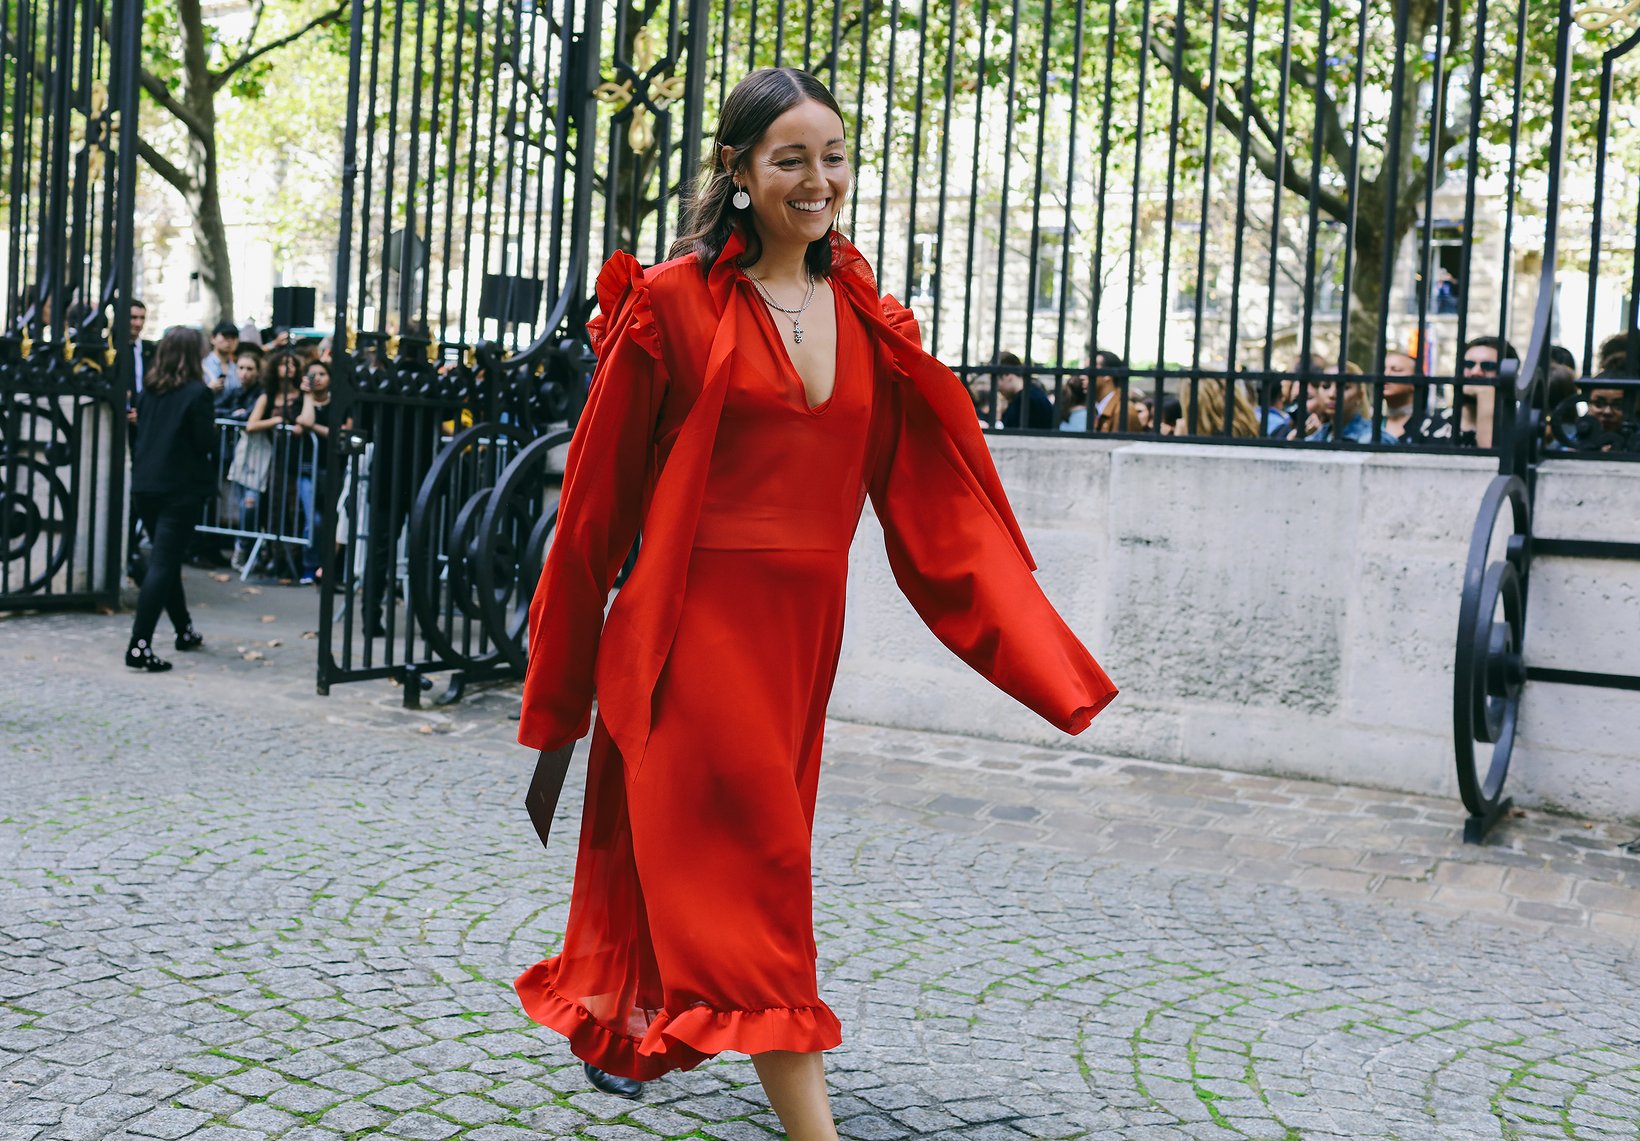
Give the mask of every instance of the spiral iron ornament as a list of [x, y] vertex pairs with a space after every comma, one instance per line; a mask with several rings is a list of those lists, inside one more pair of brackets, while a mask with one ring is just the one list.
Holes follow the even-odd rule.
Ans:
[[[1454, 730], [1457, 775], [1462, 802], [1470, 814], [1465, 826], [1465, 840], [1478, 843], [1512, 805], [1503, 792], [1508, 774], [1526, 676], [1523, 656], [1530, 552], [1530, 510], [1527, 486], [1517, 475], [1494, 476], [1480, 506], [1466, 563], [1456, 645], [1454, 701]], [[1496, 529], [1506, 507], [1510, 510], [1512, 527], [1499, 560], [1491, 557]], [[1491, 745], [1491, 755], [1484, 776], [1480, 771], [1477, 745]]]
[[535, 439], [509, 463], [490, 494], [479, 531], [479, 547], [473, 573], [486, 631], [510, 666], [521, 675], [526, 665], [528, 612], [558, 517], [558, 497], [562, 484], [562, 471], [555, 461], [555, 452], [569, 443], [573, 433], [566, 429]]
[[16, 393], [0, 407], [0, 588], [7, 597], [49, 593], [74, 556], [78, 501], [71, 485], [79, 439], [75, 424], [64, 411], [62, 400], [40, 395]]
[[410, 598], [419, 631], [436, 660], [470, 673], [482, 673], [505, 663], [505, 657], [483, 624], [483, 605], [474, 571], [483, 546], [482, 531], [491, 494], [510, 459], [529, 443], [528, 435], [517, 426], [485, 421], [458, 432], [439, 453], [418, 490], [410, 519]]

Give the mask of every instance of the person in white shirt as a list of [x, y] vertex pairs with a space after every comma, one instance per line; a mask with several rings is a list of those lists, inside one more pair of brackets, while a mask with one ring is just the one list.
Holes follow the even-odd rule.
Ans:
[[211, 336], [212, 352], [203, 358], [202, 365], [205, 383], [212, 393], [218, 411], [229, 408], [235, 403], [240, 387], [236, 360], [239, 341], [239, 329], [230, 321], [222, 320], [213, 328]]

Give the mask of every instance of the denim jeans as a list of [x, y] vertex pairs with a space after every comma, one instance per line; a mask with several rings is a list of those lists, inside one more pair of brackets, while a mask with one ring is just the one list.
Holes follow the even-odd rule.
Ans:
[[316, 476], [302, 473], [298, 478], [297, 486], [299, 502], [303, 520], [303, 538], [306, 544], [303, 556], [303, 573], [311, 576], [323, 563], [318, 549], [322, 526], [322, 517], [317, 508], [316, 499]]
[[233, 518], [229, 520], [229, 524], [238, 529], [257, 530], [257, 514], [261, 493], [258, 489], [235, 482], [231, 484], [233, 491], [232, 503], [234, 510]]

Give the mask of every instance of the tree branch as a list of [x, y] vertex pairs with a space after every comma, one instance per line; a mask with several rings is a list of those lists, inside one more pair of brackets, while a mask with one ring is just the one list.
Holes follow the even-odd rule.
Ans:
[[[1271, 181], [1277, 181], [1277, 152], [1273, 143], [1267, 144], [1256, 139], [1243, 118], [1237, 115], [1230, 100], [1215, 97], [1205, 79], [1183, 65], [1176, 72], [1168, 51], [1154, 39], [1149, 47], [1158, 64], [1172, 76], [1181, 89], [1188, 92], [1205, 107], [1213, 107], [1218, 122], [1239, 137], [1246, 133], [1249, 154], [1260, 171]], [[1290, 155], [1283, 155], [1279, 173], [1282, 184], [1295, 193], [1315, 203], [1320, 209], [1338, 220], [1348, 220], [1348, 204], [1344, 199], [1313, 183], [1301, 173]], [[1247, 92], [1237, 91], [1243, 107], [1253, 109], [1252, 100]]]
[[158, 77], [144, 69], [139, 77], [142, 88], [170, 115], [180, 121], [189, 132], [203, 142], [208, 142], [214, 133], [198, 116], [175, 96]]
[[258, 33], [262, 17], [265, 11], [266, 0], [255, 0], [250, 28], [244, 42], [244, 51], [250, 51]]
[[300, 28], [261, 47], [250, 51], [247, 40], [247, 50], [225, 68], [211, 76], [209, 84], [212, 94], [221, 90], [234, 75], [260, 58], [300, 39], [317, 28], [340, 18], [348, 5], [344, 2], [314, 18]]
[[1295, 67], [1292, 73], [1296, 82], [1310, 92], [1316, 111], [1316, 128], [1320, 131], [1323, 148], [1342, 171], [1350, 168], [1350, 148], [1344, 132], [1337, 103], [1327, 91], [1317, 71]]
[[[211, 133], [200, 119], [170, 91], [160, 79], [144, 68], [139, 75], [139, 82], [142, 88], [169, 114], [180, 121], [189, 132], [202, 140], [208, 139]], [[104, 41], [112, 47], [112, 32], [107, 18], [98, 21], [98, 30]], [[10, 38], [0, 33], [10, 55], [15, 47]], [[45, 73], [42, 67], [39, 73], [42, 79]]]
[[146, 141], [138, 138], [138, 156], [163, 180], [185, 195], [190, 195], [197, 192], [193, 182], [184, 171], [162, 155]]
[[1264, 136], [1270, 148], [1277, 146], [1279, 135], [1276, 125], [1272, 123], [1264, 109], [1254, 103], [1251, 91], [1239, 84], [1235, 89], [1240, 98], [1244, 112]]

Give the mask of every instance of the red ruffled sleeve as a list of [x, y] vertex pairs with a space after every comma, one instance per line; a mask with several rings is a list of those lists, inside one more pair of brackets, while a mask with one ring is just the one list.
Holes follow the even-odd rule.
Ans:
[[[886, 405], [870, 495], [884, 531], [889, 561], [899, 587], [929, 628], [949, 649], [984, 677], [1066, 733], [1080, 733], [1118, 693], [1111, 680], [1055, 610], [1036, 581], [1027, 551], [995, 508], [984, 503], [972, 478], [964, 478], [962, 461], [944, 423], [912, 384], [893, 383], [880, 387]], [[897, 333], [920, 344], [915, 316], [891, 297], [882, 299], [883, 318]]]
[[589, 729], [594, 689], [594, 671], [606, 603], [616, 576], [637, 535], [647, 492], [654, 478], [656, 429], [668, 383], [644, 271], [633, 256], [618, 251], [601, 270], [596, 284], [601, 313], [587, 324], [598, 359], [587, 401], [570, 446], [553, 538], [530, 609], [528, 662], [519, 732], [520, 743], [536, 749], [556, 748], [582, 737]]
[[891, 295], [886, 295], [881, 298], [881, 307], [883, 315], [890, 327], [910, 340], [921, 343], [920, 328], [913, 312]]
[[595, 286], [600, 312], [586, 323], [586, 327], [593, 353], [602, 358], [613, 324], [658, 361], [661, 357], [661, 345], [642, 265], [626, 251], [616, 251], [600, 272]]

